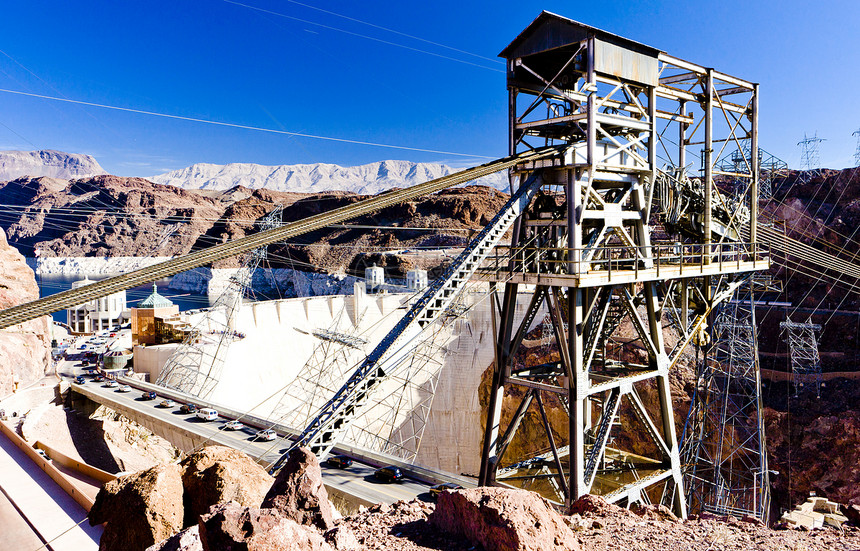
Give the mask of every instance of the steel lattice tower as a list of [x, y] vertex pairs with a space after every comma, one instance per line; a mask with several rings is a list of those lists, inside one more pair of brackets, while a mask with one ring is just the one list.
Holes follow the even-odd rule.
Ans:
[[[759, 174], [759, 201], [766, 204], [772, 197], [774, 180], [788, 175], [788, 166], [786, 162], [761, 148], [759, 148], [758, 155], [759, 164], [758, 168]], [[735, 174], [742, 174], [747, 170], [750, 157], [750, 140], [741, 140], [741, 148], [723, 157], [718, 163], [717, 168], [727, 176], [736, 195], [744, 195], [748, 192], [744, 189], [748, 182], [743, 178], [734, 177]]]
[[852, 133], [853, 136], [857, 136], [857, 145], [854, 157], [855, 166], [860, 166], [860, 129]]
[[[234, 340], [243, 337], [235, 328], [236, 317], [247, 292], [251, 287], [253, 275], [260, 263], [266, 256], [266, 246], [254, 250], [247, 254], [239, 269], [232, 275], [226, 288], [219, 296], [214, 305], [208, 309], [188, 333], [182, 343], [166, 362], [156, 384], [205, 399], [212, 394], [218, 384], [229, 347]], [[261, 231], [278, 227], [281, 223], [283, 207], [278, 206], [258, 223]]]
[[736, 300], [725, 302], [719, 307], [713, 331], [714, 339], [711, 349], [697, 365], [695, 393], [685, 425], [681, 452], [691, 511], [706, 511], [739, 517], [750, 516], [767, 522], [770, 508], [769, 474], [761, 409], [761, 381], [758, 362], [757, 336], [752, 288], [756, 278], [751, 277], [738, 294]]
[[816, 132], [811, 138], [804, 134], [804, 140], [799, 141], [797, 145], [801, 147], [801, 173], [799, 177], [804, 184], [819, 175], [820, 167], [820, 143], [826, 140], [818, 137]]
[[780, 323], [780, 327], [784, 332], [790, 355], [790, 364], [796, 395], [799, 388], [809, 384], [815, 384], [816, 394], [820, 399], [821, 377], [821, 366], [818, 348], [818, 334], [822, 327], [809, 321], [800, 323], [788, 320]]

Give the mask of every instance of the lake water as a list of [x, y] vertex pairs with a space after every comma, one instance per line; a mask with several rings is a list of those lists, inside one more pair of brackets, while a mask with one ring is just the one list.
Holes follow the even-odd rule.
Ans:
[[[180, 311], [207, 307], [211, 305], [208, 296], [175, 291], [169, 289], [170, 278], [155, 282], [159, 293], [179, 306]], [[79, 275], [37, 275], [36, 279], [40, 289], [40, 296], [45, 297], [71, 288], [73, 282], [83, 278]], [[127, 308], [132, 308], [152, 293], [152, 282], [126, 291]], [[66, 322], [66, 310], [53, 313], [53, 319], [57, 321]], [[103, 276], [91, 277], [94, 281], [106, 278]]]

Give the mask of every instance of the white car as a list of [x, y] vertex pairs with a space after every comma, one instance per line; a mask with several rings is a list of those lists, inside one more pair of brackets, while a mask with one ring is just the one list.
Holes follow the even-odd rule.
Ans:
[[256, 439], [266, 441], [274, 441], [277, 437], [277, 433], [272, 429], [267, 429], [259, 431], [256, 435]]
[[212, 421], [218, 419], [218, 413], [215, 409], [209, 408], [202, 408], [197, 411], [196, 416], [200, 419], [206, 421]]
[[120, 392], [129, 392], [131, 391], [131, 387], [128, 385], [122, 384], [118, 386], [117, 391]]
[[119, 386], [118, 382], [114, 380], [108, 380], [104, 385], [105, 387], [110, 388], [115, 388]]
[[241, 430], [246, 426], [238, 420], [231, 420], [225, 424], [224, 429], [233, 431], [237, 430]]

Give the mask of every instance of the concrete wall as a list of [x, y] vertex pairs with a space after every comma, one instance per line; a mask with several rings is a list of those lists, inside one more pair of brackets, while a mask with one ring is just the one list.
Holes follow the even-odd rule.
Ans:
[[165, 344], [167, 345], [145, 346], [136, 345], [133, 349], [133, 363], [135, 372], [146, 374], [149, 381], [153, 382], [157, 380], [161, 372], [162, 367], [166, 364], [167, 360], [179, 345], [177, 344]]
[[[364, 350], [348, 350], [350, 360], [344, 364], [343, 380], [351, 373], [355, 366], [388, 332], [406, 311], [410, 295], [402, 294], [366, 295], [359, 291], [354, 295], [336, 295], [261, 302], [242, 305], [234, 329], [246, 336], [230, 344], [218, 385], [208, 400], [236, 410], [281, 423], [283, 411], [305, 402], [295, 399], [275, 409], [287, 389], [295, 397], [296, 377], [308, 362], [315, 364], [314, 351], [323, 341], [312, 334], [314, 330], [323, 329], [357, 335], [369, 341]], [[462, 473], [475, 474], [479, 470], [482, 414], [477, 393], [482, 374], [492, 365], [494, 355], [490, 301], [485, 291], [478, 290], [466, 295], [464, 300], [471, 308], [464, 316], [446, 323], [435, 342], [434, 359], [442, 364], [434, 399], [416, 463], [429, 468], [457, 474]], [[172, 351], [159, 346], [134, 348], [136, 371], [148, 373], [150, 382], [157, 380], [160, 370]], [[407, 431], [414, 419], [403, 414], [397, 421]], [[522, 310], [529, 301], [520, 300]]]

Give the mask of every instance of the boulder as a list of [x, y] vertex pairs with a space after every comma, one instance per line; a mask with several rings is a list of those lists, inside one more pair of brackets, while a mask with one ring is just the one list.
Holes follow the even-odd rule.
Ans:
[[639, 516], [651, 520], [675, 522], [679, 522], [678, 518], [669, 508], [662, 504], [653, 504], [645, 505], [635, 501], [630, 507], [630, 511]]
[[100, 542], [100, 551], [141, 551], [178, 533], [183, 527], [183, 492], [181, 470], [177, 464], [162, 464], [137, 473], [121, 477], [104, 485], [98, 494], [88, 516], [91, 525], [106, 523]]
[[362, 547], [352, 529], [344, 525], [340, 525], [324, 533], [325, 540], [336, 551], [359, 551]]
[[483, 487], [479, 488], [444, 492], [439, 495], [435, 511], [428, 517], [431, 524], [452, 535], [464, 537], [472, 543], [487, 549], [502, 551], [536, 551], [557, 550], [574, 551], [580, 549], [576, 537], [548, 501], [534, 492], [502, 488]]
[[261, 507], [275, 509], [283, 516], [300, 524], [314, 526], [322, 530], [328, 530], [334, 526], [333, 509], [322, 481], [320, 465], [315, 455], [308, 448], [296, 448], [290, 452], [287, 462], [278, 474], [275, 481], [262, 503]]
[[289, 519], [281, 517], [277, 510], [243, 507], [233, 501], [213, 506], [208, 513], [200, 517], [199, 530], [202, 548], [206, 551], [333, 551], [321, 534], [312, 528], [300, 525]]
[[222, 502], [233, 501], [245, 507], [259, 507], [275, 479], [246, 454], [231, 448], [219, 446], [209, 446], [190, 455], [180, 463], [184, 490], [185, 526], [196, 525], [200, 515], [208, 513], [211, 506]]
[[603, 497], [587, 494], [582, 496], [571, 505], [570, 514], [599, 516], [622, 515], [630, 515], [631, 513], [623, 508], [608, 502]]
[[171, 537], [146, 549], [146, 551], [204, 551], [199, 536], [199, 526], [195, 525], [185, 529]]

